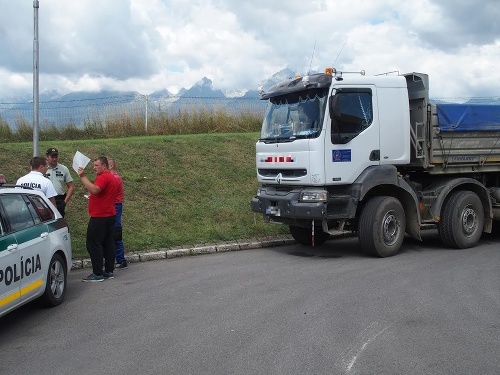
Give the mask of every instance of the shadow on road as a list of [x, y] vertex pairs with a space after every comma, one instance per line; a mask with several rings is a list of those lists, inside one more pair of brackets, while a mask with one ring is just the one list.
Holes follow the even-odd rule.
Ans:
[[[363, 252], [356, 236], [350, 237], [343, 237], [333, 238], [327, 241], [322, 245], [314, 247], [297, 244], [289, 246], [285, 248], [276, 248], [275, 251], [298, 257], [309, 258], [327, 259], [346, 258], [376, 258]], [[406, 236], [398, 255], [413, 252], [452, 251], [456, 251], [457, 249], [446, 247], [441, 240], [437, 229], [426, 229], [421, 232], [422, 241]], [[500, 238], [500, 226], [496, 226], [491, 233], [483, 233], [482, 237], [478, 245], [493, 243], [497, 243]]]
[[[19, 327], [24, 325], [28, 321], [32, 320], [34, 315], [43, 314], [44, 311], [50, 309], [43, 306], [36, 300], [28, 303], [7, 314], [0, 318], [0, 337], [7, 334], [10, 331], [19, 329]], [[2, 341], [0, 338], [0, 344]]]
[[318, 246], [305, 246], [300, 244], [296, 244], [284, 247], [276, 248], [273, 250], [286, 254], [299, 257], [307, 258], [330, 259], [367, 257], [366, 253], [363, 253], [356, 237], [340, 237], [338, 238], [333, 238]]

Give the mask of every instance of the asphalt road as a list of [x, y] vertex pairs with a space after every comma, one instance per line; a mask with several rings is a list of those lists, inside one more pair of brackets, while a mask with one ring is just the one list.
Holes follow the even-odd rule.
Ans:
[[132, 264], [127, 270], [116, 271], [116, 279], [94, 284], [81, 283], [80, 279], [88, 273], [88, 268], [70, 273], [67, 300], [58, 308], [46, 309], [31, 304], [0, 319], [0, 374], [285, 374], [499, 374], [500, 368], [500, 236], [488, 236], [475, 249], [455, 250], [442, 248], [435, 232], [427, 232], [424, 245], [406, 238], [401, 254], [391, 258], [381, 259], [368, 257], [361, 253], [356, 238], [336, 239], [314, 249], [294, 245]]

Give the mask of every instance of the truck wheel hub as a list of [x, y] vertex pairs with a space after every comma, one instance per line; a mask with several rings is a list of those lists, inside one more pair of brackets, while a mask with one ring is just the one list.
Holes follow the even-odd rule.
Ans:
[[462, 225], [465, 233], [469, 234], [473, 233], [477, 225], [477, 219], [475, 211], [471, 208], [467, 208], [463, 211], [462, 218]]
[[387, 245], [391, 245], [396, 242], [396, 241], [398, 237], [399, 226], [396, 219], [395, 215], [391, 212], [390, 212], [385, 215], [383, 222], [383, 231], [384, 241]]

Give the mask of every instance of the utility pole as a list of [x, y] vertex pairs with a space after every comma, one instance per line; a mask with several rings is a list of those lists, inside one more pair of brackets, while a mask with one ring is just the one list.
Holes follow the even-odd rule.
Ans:
[[38, 156], [39, 128], [39, 60], [39, 53], [38, 49], [39, 45], [38, 36], [38, 15], [39, 1], [37, 0], [33, 0], [34, 16], [34, 30], [33, 53], [33, 156]]
[[145, 127], [145, 132], [147, 135], [148, 127], [148, 95], [145, 95]]

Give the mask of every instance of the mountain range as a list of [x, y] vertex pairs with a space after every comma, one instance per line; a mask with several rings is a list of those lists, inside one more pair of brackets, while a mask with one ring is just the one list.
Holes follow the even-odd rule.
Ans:
[[[223, 108], [230, 111], [251, 110], [263, 112], [267, 103], [259, 100], [258, 89], [234, 90], [223, 91], [219, 89], [214, 89], [212, 80], [204, 77], [189, 88], [183, 88], [176, 94], [170, 93], [167, 89], [159, 90], [146, 96], [136, 91], [109, 91], [87, 92], [81, 91], [62, 94], [55, 90], [39, 93], [39, 109], [40, 123], [54, 124], [59, 127], [71, 122], [79, 127], [89, 116], [89, 111], [103, 110], [105, 114], [128, 111], [129, 112], [143, 111], [147, 100], [148, 113], [169, 109], [177, 111], [182, 108], [189, 107], [198, 108], [202, 107], [213, 108]], [[17, 97], [0, 98], [0, 118], [8, 123], [12, 128], [16, 128], [16, 122], [23, 118], [31, 123], [33, 115], [33, 99], [31, 94]], [[285, 68], [267, 79], [260, 82], [259, 86], [266, 89], [284, 79], [295, 76], [295, 72], [289, 68]]]

